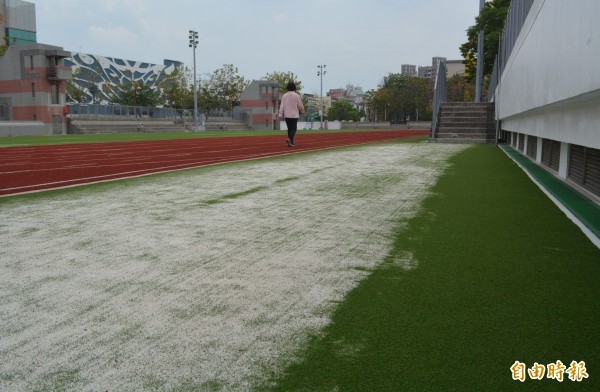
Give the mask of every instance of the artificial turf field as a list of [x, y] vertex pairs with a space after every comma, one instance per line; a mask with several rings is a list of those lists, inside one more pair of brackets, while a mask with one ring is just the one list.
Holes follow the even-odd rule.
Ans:
[[[397, 224], [394, 246], [382, 264], [372, 269], [360, 267], [367, 276], [336, 305], [329, 325], [319, 330], [297, 355], [296, 363], [262, 383], [264, 390], [356, 391], [543, 390], [598, 390], [598, 324], [600, 312], [598, 279], [600, 252], [529, 179], [504, 153], [494, 146], [472, 146], [454, 156], [414, 218]], [[565, 374], [563, 383], [551, 379], [512, 381], [510, 367], [517, 360], [527, 365], [555, 363], [558, 359], [568, 367], [571, 361], [585, 361], [588, 378], [578, 382], [570, 381]], [[179, 174], [159, 175], [162, 188], [151, 177], [147, 178], [48, 193], [49, 198], [108, 191], [113, 188], [123, 191], [137, 183], [146, 184], [147, 189], [171, 189], [171, 175], [175, 180]], [[230, 194], [242, 202], [249, 188], [254, 195], [267, 190], [255, 184]], [[134, 326], [127, 331], [127, 341], [149, 346], [143, 333], [136, 333]], [[190, 329], [178, 339], [189, 339], [192, 331], [201, 330], [194, 314], [185, 313]], [[92, 342], [89, 331], [75, 328], [63, 332], [70, 337], [84, 336], [79, 342]], [[141, 216], [158, 214], [158, 221], [172, 207], [181, 206], [181, 200]], [[269, 186], [292, 185], [301, 178], [285, 176]], [[187, 390], [226, 390], [221, 384], [204, 384], [205, 389], [191, 387]], [[143, 390], [170, 389], [158, 383], [139, 384]], [[44, 193], [17, 197], [13, 200], [44, 200]], [[104, 239], [100, 235], [98, 240], [83, 239], [75, 244], [79, 249]], [[123, 344], [107, 338], [105, 346], [115, 345], [114, 353], [121, 354]], [[103, 324], [74, 321], [75, 325], [97, 330]], [[46, 385], [76, 385], [71, 381], [53, 380]], [[177, 383], [177, 374], [164, 373], [165, 378]], [[114, 230], [114, 222], [107, 222], [106, 234]], [[307, 165], [315, 157], [308, 154], [301, 166]], [[163, 366], [157, 361], [139, 369]], [[127, 364], [137, 357], [123, 354]], [[320, 167], [309, 174], [327, 173]], [[223, 206], [225, 212], [227, 203], [210, 204], [206, 206]], [[238, 250], [230, 252], [232, 259], [239, 254]], [[200, 344], [191, 344], [189, 348], [202, 348]], [[0, 381], [8, 383], [9, 379], [2, 375]], [[184, 383], [172, 390], [184, 390]], [[128, 209], [126, 204], [111, 207]], [[39, 242], [43, 252], [47, 242]], [[115, 244], [102, 248], [108, 252]], [[50, 359], [60, 364], [60, 357]], [[60, 284], [51, 286], [60, 291]], [[72, 352], [79, 353], [75, 344]], [[195, 304], [200, 308], [205, 301]], [[156, 299], [166, 301], [168, 296]]]
[[[311, 341], [299, 363], [288, 368], [274, 390], [355, 391], [425, 391], [600, 390], [600, 344], [600, 252], [499, 148], [491, 146], [474, 146], [451, 158], [451, 168], [439, 180], [417, 217], [411, 220], [408, 228], [398, 231], [394, 249], [383, 263], [355, 288], [337, 308], [328, 327]], [[572, 361], [585, 361], [588, 378], [572, 382], [565, 373], [563, 383], [553, 379], [514, 381], [510, 368], [517, 360], [530, 368], [536, 364], [549, 365], [560, 360], [568, 368]]]

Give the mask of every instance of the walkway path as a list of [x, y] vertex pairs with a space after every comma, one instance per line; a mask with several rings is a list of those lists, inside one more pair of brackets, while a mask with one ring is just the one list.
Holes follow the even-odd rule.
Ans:
[[599, 205], [561, 180], [551, 174], [524, 155], [506, 145], [500, 145], [504, 152], [510, 157], [548, 194], [550, 195], [559, 206], [564, 211], [575, 221], [595, 244], [600, 247], [600, 205]]

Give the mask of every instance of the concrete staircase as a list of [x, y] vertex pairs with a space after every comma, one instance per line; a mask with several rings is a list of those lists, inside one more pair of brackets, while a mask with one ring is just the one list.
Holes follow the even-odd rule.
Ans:
[[430, 141], [446, 143], [460, 143], [473, 144], [496, 143], [495, 116], [495, 103], [470, 103], [447, 102], [441, 104], [439, 114], [437, 125], [434, 136]]

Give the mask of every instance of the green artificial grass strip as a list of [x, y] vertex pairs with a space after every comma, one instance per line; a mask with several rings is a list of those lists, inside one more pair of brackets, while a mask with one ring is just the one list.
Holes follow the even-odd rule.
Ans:
[[[331, 324], [310, 342], [300, 360], [274, 379], [277, 391], [435, 391], [579, 390], [600, 390], [600, 355], [598, 341], [600, 329], [600, 252], [501, 150], [493, 146], [482, 145], [472, 147], [452, 158], [447, 172], [441, 177], [418, 215], [397, 232], [394, 248], [384, 262], [354, 289], [333, 314]], [[536, 363], [546, 365], [558, 360], [568, 367], [572, 361], [585, 361], [589, 378], [579, 383], [566, 379], [561, 383], [552, 379], [513, 381], [510, 368], [516, 360], [530, 367]]]
[[544, 188], [564, 205], [576, 216], [581, 220], [583, 224], [591, 230], [596, 236], [600, 237], [600, 206], [581, 193], [570, 186], [560, 179], [554, 176], [544, 169], [519, 152], [507, 146], [502, 146], [502, 149], [514, 160], [520, 165], [534, 178], [543, 184]]
[[116, 142], [139, 141], [167, 140], [182, 139], [220, 137], [254, 136], [282, 134], [282, 131], [203, 131], [201, 132], [142, 132], [120, 133], [94, 134], [56, 135], [42, 136], [18, 136], [0, 137], [0, 146], [46, 145], [51, 144], [97, 143], [98, 142]]

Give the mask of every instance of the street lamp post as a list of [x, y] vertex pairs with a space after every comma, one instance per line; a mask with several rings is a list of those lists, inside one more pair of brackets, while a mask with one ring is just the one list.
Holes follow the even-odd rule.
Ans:
[[198, 124], [197, 101], [197, 93], [196, 70], [196, 49], [198, 42], [198, 32], [189, 29], [189, 47], [193, 48], [193, 66], [194, 72], [193, 70], [194, 98], [194, 125], [193, 127], [194, 131], [198, 129]]
[[320, 128], [318, 129], [322, 130], [323, 128], [324, 102], [323, 104], [323, 75], [327, 72], [323, 69], [327, 66], [323, 64], [317, 66], [318, 69], [319, 67], [319, 71], [317, 72], [317, 76], [320, 76], [320, 101], [321, 105], [320, 118]]

